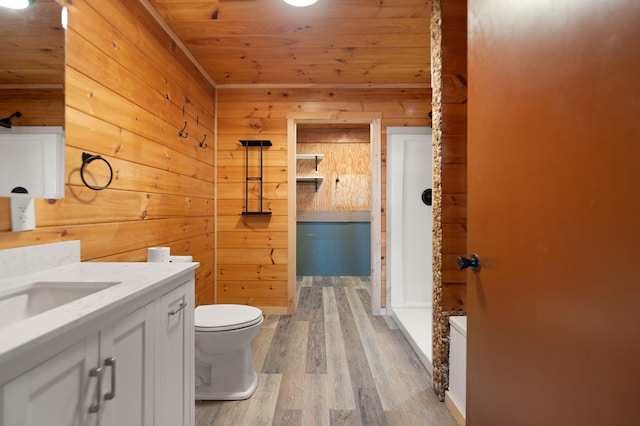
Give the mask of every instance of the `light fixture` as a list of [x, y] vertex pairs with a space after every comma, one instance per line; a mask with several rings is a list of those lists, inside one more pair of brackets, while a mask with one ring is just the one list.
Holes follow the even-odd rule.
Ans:
[[0, 6], [2, 7], [14, 9], [24, 9], [28, 7], [36, 1], [34, 0], [0, 0]]
[[67, 7], [62, 7], [61, 14], [61, 24], [62, 28], [66, 30], [68, 27], [68, 11]]
[[317, 2], [319, 0], [282, 0], [285, 2], [290, 5], [298, 7], [304, 7], [309, 6]]

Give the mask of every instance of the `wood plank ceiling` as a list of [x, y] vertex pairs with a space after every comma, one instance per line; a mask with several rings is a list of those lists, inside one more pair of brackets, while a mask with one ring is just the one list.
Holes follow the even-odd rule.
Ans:
[[253, 84], [276, 85], [292, 84], [343, 85], [363, 84], [372, 86], [389, 85], [428, 86], [430, 82], [430, 39], [429, 34], [430, 0], [320, 0], [312, 6], [299, 8], [288, 5], [282, 0], [148, 0], [151, 5], [179, 38], [217, 85], [244, 85]]
[[39, 0], [27, 9], [23, 10], [14, 10], [0, 7], [0, 88], [41, 88], [45, 87], [62, 88], [64, 84], [65, 43], [65, 37], [60, 20], [61, 7], [53, 0]]
[[[430, 0], [320, 0], [314, 5], [304, 8], [293, 7], [280, 0], [146, 0], [178, 37], [217, 85], [280, 84], [348, 85], [361, 84], [376, 86], [385, 85], [430, 86], [430, 39], [429, 34]], [[39, 0], [27, 11], [11, 11], [3, 8], [0, 18], [3, 35], [12, 34], [11, 40], [3, 36], [0, 86], [9, 87], [63, 83], [63, 36], [59, 22], [59, 7], [54, 0]], [[47, 23], [33, 25], [42, 18]]]

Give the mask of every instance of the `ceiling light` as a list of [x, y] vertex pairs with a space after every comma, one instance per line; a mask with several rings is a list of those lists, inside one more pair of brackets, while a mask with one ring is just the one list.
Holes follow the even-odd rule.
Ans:
[[285, 2], [290, 5], [298, 7], [304, 7], [309, 6], [317, 2], [319, 0], [282, 0]]
[[62, 28], [66, 30], [68, 27], [68, 11], [67, 7], [62, 7], [61, 14], [61, 24]]
[[24, 9], [30, 6], [35, 0], [0, 0], [0, 7], [4, 7], [14, 9]]

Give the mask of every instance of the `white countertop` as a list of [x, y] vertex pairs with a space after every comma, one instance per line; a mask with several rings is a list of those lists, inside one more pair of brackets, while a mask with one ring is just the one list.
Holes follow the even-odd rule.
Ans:
[[192, 278], [192, 271], [198, 267], [200, 263], [154, 263], [138, 262], [132, 263], [108, 262], [104, 263], [78, 262], [0, 280], [0, 289], [12, 286], [19, 286], [38, 281], [77, 281], [120, 282], [118, 284], [11, 325], [4, 327], [0, 324], [0, 365], [7, 366], [6, 361], [16, 362], [17, 358], [27, 355], [37, 347], [47, 344], [55, 346], [60, 337], [87, 327], [93, 322], [100, 322], [100, 318], [108, 317], [119, 308], [139, 302], [143, 302], [148, 297], [157, 296], [169, 282], [174, 281], [183, 274], [185, 279]]

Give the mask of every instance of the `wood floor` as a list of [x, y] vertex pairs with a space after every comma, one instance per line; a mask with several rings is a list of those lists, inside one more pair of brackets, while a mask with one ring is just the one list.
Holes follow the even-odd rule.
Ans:
[[369, 282], [367, 277], [300, 277], [298, 281], [299, 303], [297, 313], [292, 316], [267, 315], [262, 328], [252, 345], [255, 369], [259, 374], [259, 385], [253, 396], [245, 401], [196, 401], [196, 426], [221, 425], [412, 425], [455, 426], [455, 422], [444, 404], [438, 401], [431, 389], [431, 377], [391, 319], [386, 317], [375, 317], [370, 314]]

